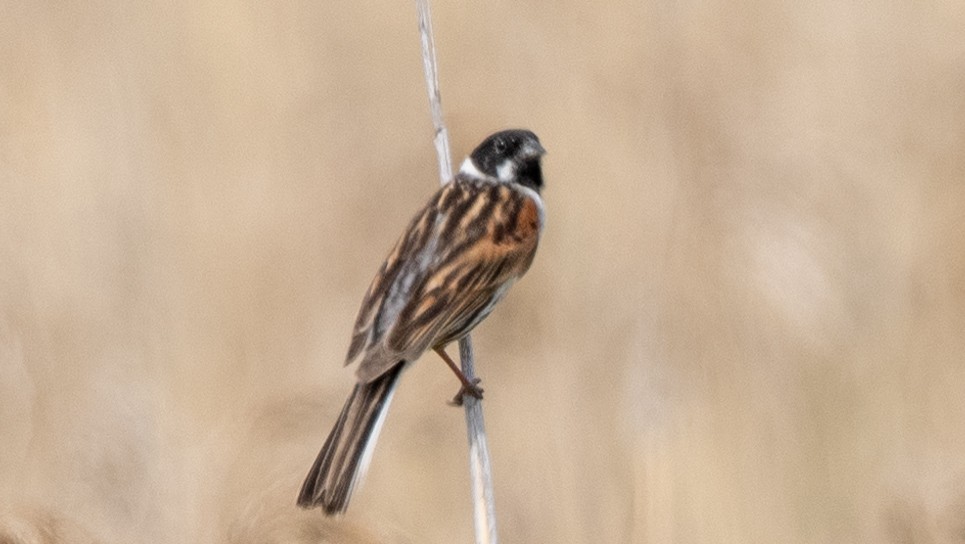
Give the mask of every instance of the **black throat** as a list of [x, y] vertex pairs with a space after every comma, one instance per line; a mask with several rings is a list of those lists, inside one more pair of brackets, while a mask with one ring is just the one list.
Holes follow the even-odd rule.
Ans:
[[533, 161], [528, 161], [523, 164], [521, 169], [516, 172], [517, 182], [522, 185], [532, 189], [539, 195], [543, 185], [543, 181], [540, 163], [537, 159]]

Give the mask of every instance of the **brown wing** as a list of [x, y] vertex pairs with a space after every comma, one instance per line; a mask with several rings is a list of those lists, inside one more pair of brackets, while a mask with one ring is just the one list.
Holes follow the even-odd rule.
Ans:
[[370, 286], [359, 313], [346, 363], [362, 358], [357, 374], [360, 381], [369, 382], [403, 360], [414, 360], [430, 347], [441, 346], [464, 335], [487, 316], [512, 283], [527, 270], [531, 263], [538, 243], [540, 224], [539, 204], [530, 196], [506, 185], [457, 179], [440, 190], [413, 220], [388, 257]]

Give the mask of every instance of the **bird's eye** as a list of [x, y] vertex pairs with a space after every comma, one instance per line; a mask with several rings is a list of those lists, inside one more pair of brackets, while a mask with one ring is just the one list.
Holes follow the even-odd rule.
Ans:
[[506, 141], [502, 139], [498, 139], [494, 142], [495, 150], [499, 155], [505, 152], [507, 147]]

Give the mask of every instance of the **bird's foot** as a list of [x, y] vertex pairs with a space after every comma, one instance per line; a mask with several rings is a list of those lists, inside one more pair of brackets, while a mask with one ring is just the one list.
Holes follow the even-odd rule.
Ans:
[[467, 382], [463, 384], [459, 391], [450, 402], [450, 405], [455, 406], [462, 406], [466, 395], [471, 396], [479, 400], [483, 400], [483, 389], [477, 385], [481, 382], [481, 378], [474, 378], [471, 383]]

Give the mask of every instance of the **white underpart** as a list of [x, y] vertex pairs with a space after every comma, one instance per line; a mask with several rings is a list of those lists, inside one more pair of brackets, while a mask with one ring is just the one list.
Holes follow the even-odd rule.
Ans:
[[515, 280], [509, 280], [499, 287], [493, 295], [485, 307], [478, 314], [476, 318], [467, 329], [471, 330], [485, 319], [492, 312], [494, 308], [504, 297], [515, 282]]
[[460, 168], [460, 173], [467, 177], [474, 179], [489, 180], [492, 178], [482, 173], [474, 163], [471, 158], [466, 158]]

